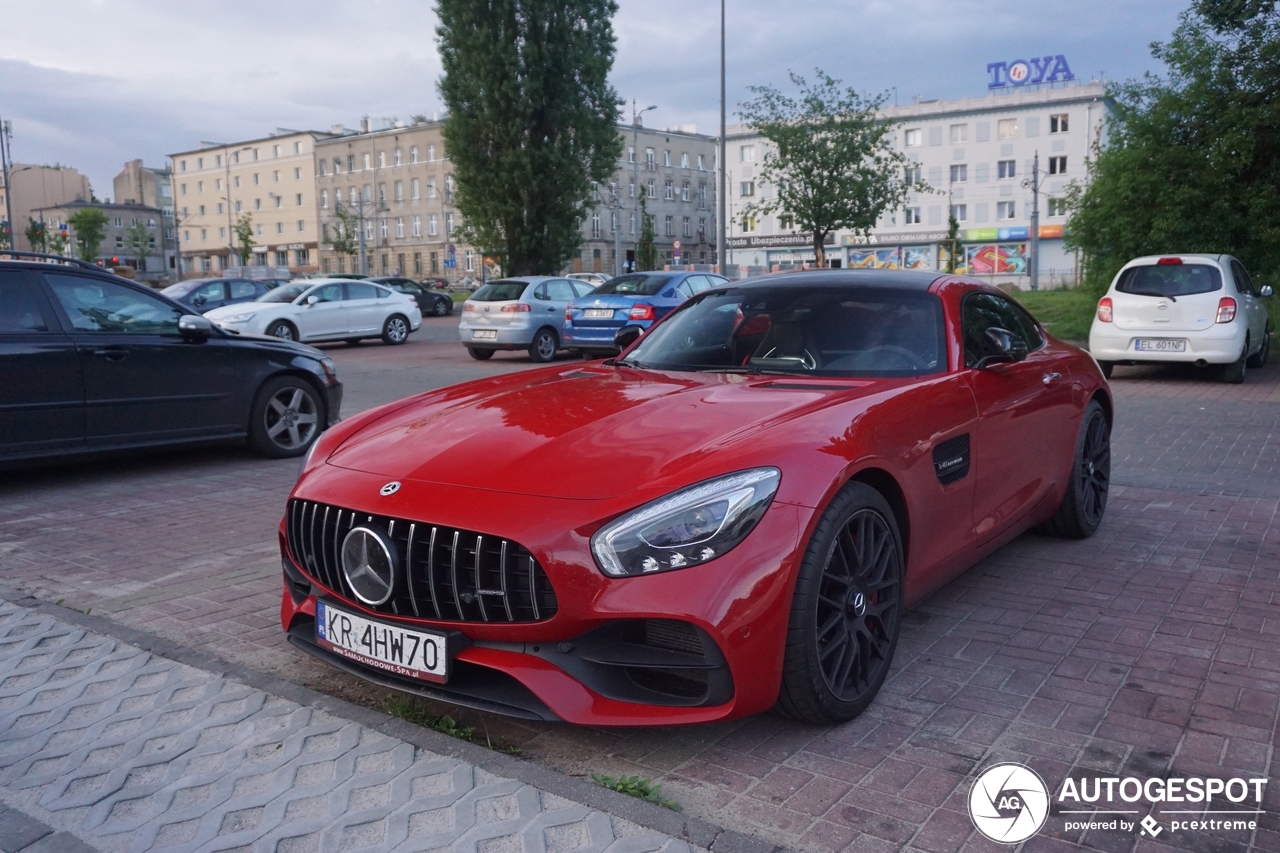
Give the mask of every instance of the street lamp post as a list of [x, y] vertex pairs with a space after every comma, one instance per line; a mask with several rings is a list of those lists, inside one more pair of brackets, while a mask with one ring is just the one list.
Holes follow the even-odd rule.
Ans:
[[8, 249], [13, 250], [16, 246], [15, 227], [12, 211], [12, 193], [9, 150], [11, 139], [11, 123], [6, 120], [0, 120], [0, 166], [3, 170], [3, 179], [5, 192], [6, 220], [9, 225], [9, 242]]
[[637, 230], [635, 236], [636, 248], [635, 252], [637, 261], [639, 256], [639, 241], [640, 235], [643, 231], [643, 223], [639, 223], [639, 201], [641, 189], [638, 178], [638, 164], [639, 160], [638, 147], [638, 134], [640, 117], [646, 112], [657, 109], [657, 105], [651, 105], [637, 112], [635, 106], [635, 102], [633, 98], [633, 139], [632, 154], [634, 199], [633, 204], [633, 221]]
[[[229, 252], [228, 259], [235, 253], [235, 240], [232, 222], [232, 208], [233, 204], [231, 191], [230, 168], [232, 153], [229, 149], [224, 149], [225, 181], [225, 199], [227, 203], [227, 232]], [[245, 145], [233, 152], [238, 156], [241, 151], [251, 150], [252, 146]], [[241, 257], [242, 266], [248, 266], [248, 258]]]
[[1030, 287], [1032, 291], [1038, 290], [1039, 232], [1039, 212], [1040, 176], [1038, 150], [1034, 154], [1032, 173], [1030, 177], [1023, 181], [1023, 186], [1031, 189], [1033, 198], [1030, 221], [1028, 270]]
[[725, 276], [727, 268], [726, 214], [727, 208], [727, 180], [726, 175], [727, 163], [726, 140], [726, 77], [725, 0], [721, 0], [720, 32], [720, 126], [718, 166], [719, 173], [718, 178], [717, 205], [718, 209], [717, 222], [717, 260], [720, 274]]

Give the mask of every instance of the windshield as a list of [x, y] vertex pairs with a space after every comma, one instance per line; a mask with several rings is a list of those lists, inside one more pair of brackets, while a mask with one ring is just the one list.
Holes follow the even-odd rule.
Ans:
[[649, 296], [656, 295], [670, 282], [672, 277], [668, 275], [636, 274], [619, 276], [608, 281], [601, 285], [592, 292], [593, 296], [614, 294], [625, 295], [642, 295]]
[[1176, 297], [1220, 290], [1222, 286], [1221, 273], [1215, 265], [1179, 263], [1175, 264], [1144, 265], [1132, 267], [1122, 272], [1115, 290], [1122, 293], [1166, 297]]
[[528, 286], [528, 282], [513, 280], [492, 282], [481, 287], [470, 297], [470, 301], [487, 302], [493, 302], [518, 300]]
[[302, 284], [291, 284], [278, 287], [259, 297], [256, 301], [276, 303], [291, 303], [304, 292], [314, 285], [314, 281]]
[[642, 341], [623, 362], [634, 366], [667, 370], [754, 373], [779, 372], [819, 376], [920, 376], [944, 371], [946, 367], [942, 310], [938, 298], [932, 294], [845, 287], [801, 287], [793, 286], [735, 288], [692, 299]]
[[172, 298], [179, 298], [189, 295], [199, 287], [214, 279], [194, 279], [176, 283], [161, 290], [161, 293]]

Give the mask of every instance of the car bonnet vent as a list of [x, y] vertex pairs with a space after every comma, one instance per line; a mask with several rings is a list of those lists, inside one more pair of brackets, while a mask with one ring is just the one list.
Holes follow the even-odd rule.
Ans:
[[970, 468], [970, 434], [962, 434], [936, 445], [933, 451], [933, 461], [938, 479], [944, 486], [956, 482], [967, 476]]

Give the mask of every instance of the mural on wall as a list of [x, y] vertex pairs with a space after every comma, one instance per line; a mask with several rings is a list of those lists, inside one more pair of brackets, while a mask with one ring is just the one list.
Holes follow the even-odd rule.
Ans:
[[[965, 247], [965, 257], [964, 270], [965, 274], [982, 275], [1009, 274], [1018, 275], [1027, 274], [1027, 244], [1022, 243], [1000, 244], [970, 245]], [[962, 272], [958, 266], [957, 272]]]
[[905, 247], [903, 268], [910, 269], [933, 270], [934, 266], [933, 256], [934, 252], [932, 246], [922, 247]]
[[848, 265], [851, 268], [878, 269], [898, 269], [902, 268], [899, 246], [892, 248], [858, 249], [850, 249]]

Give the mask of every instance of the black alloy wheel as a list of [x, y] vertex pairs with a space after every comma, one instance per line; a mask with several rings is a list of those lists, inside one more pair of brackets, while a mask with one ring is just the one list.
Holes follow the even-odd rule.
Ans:
[[406, 342], [410, 332], [408, 321], [402, 315], [392, 315], [385, 321], [381, 336], [384, 343], [388, 345], [398, 345]]
[[438, 317], [449, 316], [452, 312], [452, 300], [437, 299], [433, 311], [434, 315]]
[[290, 341], [298, 340], [298, 336], [294, 327], [286, 321], [278, 320], [271, 324], [265, 331], [266, 335], [271, 336]]
[[1047, 532], [1066, 538], [1081, 539], [1091, 536], [1097, 531], [1104, 516], [1109, 493], [1111, 462], [1110, 434], [1111, 426], [1104, 410], [1097, 400], [1092, 400], [1085, 411], [1077, 444], [1067, 491], [1057, 511], [1044, 525]]
[[854, 718], [871, 703], [887, 676], [898, 640], [904, 607], [904, 551], [893, 511], [880, 493], [864, 483], [854, 482], [845, 487], [823, 514], [806, 551], [797, 580], [785, 652], [783, 680], [777, 707], [786, 715], [813, 724], [833, 724]]

